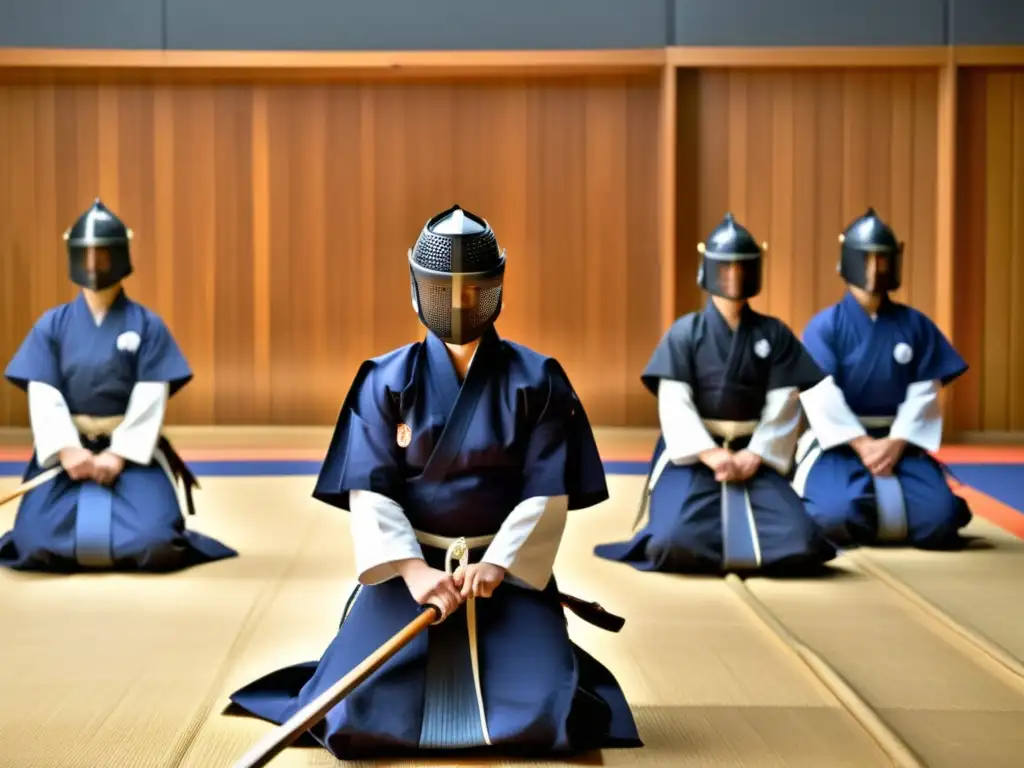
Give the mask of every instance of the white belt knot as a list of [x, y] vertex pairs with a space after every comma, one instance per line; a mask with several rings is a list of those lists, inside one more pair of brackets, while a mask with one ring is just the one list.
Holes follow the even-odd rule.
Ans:
[[460, 537], [456, 538], [437, 535], [418, 530], [414, 530], [415, 537], [420, 544], [437, 549], [446, 550], [445, 561], [445, 571], [451, 575], [450, 565], [452, 560], [457, 561], [459, 565], [468, 565], [468, 555], [471, 550], [487, 546], [494, 540], [494, 534], [471, 537]]
[[445, 570], [447, 575], [453, 575], [452, 565], [453, 561], [457, 562], [459, 567], [466, 567], [469, 563], [469, 547], [465, 537], [460, 537], [452, 542], [447, 548], [445, 556]]

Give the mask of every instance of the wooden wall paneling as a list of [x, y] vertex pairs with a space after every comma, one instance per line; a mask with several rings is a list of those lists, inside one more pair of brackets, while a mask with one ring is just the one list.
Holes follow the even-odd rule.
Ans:
[[[216, 105], [224, 93], [208, 86], [175, 89], [173, 149], [176, 168], [172, 220], [175, 227], [174, 274], [174, 333], [180, 337], [196, 375], [168, 418], [176, 422], [199, 424], [214, 423], [217, 379], [216, 325], [220, 320], [231, 323], [233, 319], [215, 305], [217, 282], [224, 280], [221, 266], [235, 254], [222, 256], [215, 251], [218, 230], [229, 225], [219, 217], [229, 186], [238, 182], [235, 178], [216, 179], [216, 150], [228, 145], [234, 153], [245, 137], [233, 137], [234, 143], [226, 142], [218, 135], [231, 129], [215, 119]], [[235, 337], [232, 347], [243, 340]]]
[[[918, 160], [926, 156], [928, 142], [919, 152], [916, 147], [918, 140], [915, 123], [918, 86], [912, 72], [899, 72], [894, 75], [891, 85], [891, 121], [892, 141], [886, 158], [892, 171], [889, 175], [889, 184], [884, 200], [880, 201], [876, 206], [883, 216], [890, 215], [895, 221], [912, 222], [916, 213], [930, 204], [934, 207], [934, 199], [923, 198], [919, 201], [914, 193]], [[925, 244], [909, 241], [910, 233], [905, 229], [895, 231], [906, 243], [903, 266], [903, 287], [896, 295], [905, 301], [916, 286], [915, 282], [928, 272], [931, 253], [924, 249]], [[932, 161], [938, 163], [937, 155]]]
[[[251, 163], [252, 173], [251, 203], [252, 209], [252, 307], [253, 353], [251, 373], [252, 386], [250, 412], [244, 415], [248, 422], [258, 422], [260, 414], [270, 414], [273, 392], [271, 370], [271, 327], [270, 306], [271, 300], [270, 231], [271, 226], [269, 145], [270, 139], [268, 94], [266, 89], [255, 89], [252, 98]], [[361, 295], [367, 292], [363, 285], [353, 280], [354, 287]], [[344, 247], [343, 237], [349, 233], [342, 230], [339, 234], [339, 247]]]
[[873, 69], [917, 67], [927, 68], [940, 66], [946, 59], [947, 47], [941, 46], [735, 46], [671, 46], [666, 49], [667, 63], [680, 67], [713, 69], [722, 68], [756, 69], [783, 68], [819, 69], [830, 68], [842, 68]]
[[[570, 219], [580, 220], [579, 234], [563, 229], [556, 238], [557, 223], [544, 211], [539, 217], [553, 226], [549, 236], [552, 243], [563, 255], [549, 266], [540, 288], [545, 306], [558, 307], [556, 293], [547, 289], [570, 284], [576, 274], [583, 281], [585, 290], [569, 292], [564, 308], [583, 321], [581, 332], [583, 359], [579, 376], [605, 381], [593, 396], [592, 408], [599, 408], [620, 424], [629, 424], [627, 398], [615, 395], [633, 389], [635, 379], [627, 364], [601, 371], [605, 348], [624, 363], [628, 358], [629, 301], [609, 301], [616, 284], [628, 285], [631, 263], [612, 259], [601, 262], [600, 272], [591, 272], [589, 268], [597, 265], [591, 257], [607, 249], [626, 254], [628, 247], [625, 241], [631, 228], [627, 211], [604, 191], [610, 186], [628, 181], [629, 145], [620, 138], [628, 136], [628, 94], [624, 91], [582, 94], [580, 108], [584, 124], [582, 153], [572, 152], [573, 139], [566, 133], [565, 143], [549, 161], [557, 164], [557, 156], [574, 158], [572, 164], [563, 166], [563, 181], [575, 188], [572, 180], [582, 177], [584, 182], [578, 196], [566, 188], [566, 200], [572, 200], [578, 211], [567, 211]], [[551, 327], [568, 327], [569, 317], [555, 315], [551, 319]], [[525, 292], [536, 290], [524, 274], [518, 290]], [[604, 337], [587, 332], [587, 328], [605, 328]], [[543, 202], [546, 193], [539, 189], [533, 198]], [[658, 303], [661, 295], [651, 292], [650, 301]], [[656, 229], [660, 222], [660, 214], [653, 223]], [[660, 198], [661, 190], [656, 185], [655, 193]]]
[[[655, 74], [666, 62], [666, 49], [527, 50], [435, 51], [267, 51], [65, 49], [0, 48], [0, 68], [7, 77], [40, 75], [51, 79], [58, 73], [94, 81], [100, 76], [117, 79], [145, 77], [149, 81], [209, 83], [244, 80], [260, 82], [365, 82], [369, 80], [430, 80], [448, 82], [470, 78], [535, 78], [606, 74]], [[921, 56], [912, 49], [905, 49], [913, 57]]]
[[[14, 215], [0, 223], [4, 288], [0, 357], [7, 361], [42, 310], [72, 296], [60, 234], [98, 194], [133, 227], [136, 270], [127, 290], [167, 320], [197, 374], [194, 382], [173, 400], [168, 421], [177, 424], [331, 424], [359, 362], [423, 335], [410, 303], [406, 254], [427, 217], [456, 202], [489, 217], [509, 258], [506, 305], [498, 331], [563, 360], [596, 424], [645, 425], [655, 423], [655, 409], [637, 377], [662, 329], [659, 192], [660, 68], [647, 75], [582, 76], [443, 82], [136, 82], [0, 84], [0, 199]], [[27, 425], [25, 397], [7, 385], [0, 389], [0, 416], [4, 425]]]
[[[802, 266], [814, 275], [814, 292], [803, 298], [802, 314], [793, 318], [793, 329], [801, 334], [806, 323], [821, 308], [838, 300], [843, 295], [844, 287], [837, 273], [839, 254], [838, 235], [850, 219], [844, 198], [844, 142], [846, 134], [844, 104], [846, 70], [827, 70], [819, 73], [804, 96], [815, 105], [817, 139], [816, 156], [817, 160], [812, 207], [803, 212], [804, 225], [813, 231], [813, 249], [802, 262]], [[804, 322], [800, 323], [800, 317], [807, 317]]]
[[[935, 199], [937, 148], [937, 73], [930, 69], [758, 69], [732, 68], [701, 70], [697, 76], [698, 175], [695, 182], [700, 191], [696, 208], [697, 229], [703, 239], [729, 209], [769, 246], [764, 291], [752, 302], [756, 309], [780, 316], [799, 333], [813, 314], [841, 297], [844, 287], [836, 273], [839, 232], [872, 204], [907, 243], [908, 278], [897, 297], [929, 313], [935, 308], [934, 252], [936, 239]], [[697, 262], [685, 243], [680, 242], [680, 264]]]
[[957, 90], [958, 80], [957, 69], [951, 53], [946, 64], [938, 71], [937, 118], [936, 245], [936, 308], [935, 321], [946, 336], [951, 339], [955, 337], [954, 301], [955, 197], [957, 164], [956, 159], [956, 132], [958, 97]]
[[[203, 188], [213, 197], [208, 214], [213, 214], [212, 236], [203, 243], [205, 252], [212, 263], [207, 273], [212, 277], [212, 286], [205, 288], [206, 306], [212, 307], [207, 338], [211, 346], [207, 363], [209, 391], [197, 387], [195, 394], [202, 394], [207, 405], [206, 420], [230, 424], [259, 422], [253, 373], [256, 369], [256, 327], [254, 309], [256, 285], [254, 176], [255, 116], [253, 89], [245, 84], [212, 91], [203, 88], [202, 99], [212, 105], [212, 176]], [[180, 285], [181, 296], [190, 297], [189, 286]], [[314, 302], [319, 294], [313, 291], [308, 298]], [[183, 399], [181, 408], [190, 404]]]
[[[171, 406], [172, 423], [330, 423], [359, 360], [421, 335], [413, 310], [398, 310], [409, 288], [404, 255], [427, 215], [455, 201], [490, 217], [509, 255], [508, 296], [500, 331], [563, 359], [596, 424], [655, 424], [653, 406], [636, 379], [668, 319], [700, 306], [695, 246], [730, 208], [770, 245], [764, 294], [755, 305], [783, 318], [799, 332], [811, 315], [843, 292], [835, 270], [840, 228], [871, 203], [907, 242], [905, 287], [897, 296], [935, 317], [973, 367], [953, 390], [951, 426], [969, 433], [1024, 433], [1024, 408], [1013, 396], [1024, 389], [1023, 131], [1024, 48], [994, 49], [668, 49], [664, 51], [313, 54], [0, 50], [0, 205], [13, 214], [0, 222], [0, 277], [7, 288], [0, 312], [0, 356], [7, 360], [41, 310], [71, 296], [60, 233], [98, 193], [136, 229], [136, 271], [129, 290], [168, 320], [197, 372], [196, 380]], [[6, 385], [0, 393], [0, 424], [27, 424], [25, 398]]]
[[957, 160], [955, 205], [956, 271], [957, 290], [954, 295], [954, 341], [958, 350], [971, 368], [952, 387], [952, 426], [955, 431], [979, 432], [982, 428], [982, 383], [985, 371], [983, 347], [985, 320], [985, 285], [988, 268], [984, 239], [986, 210], [986, 133], [987, 119], [985, 79], [985, 70], [960, 68], [958, 74]]
[[[957, 97], [958, 74], [951, 51], [946, 62], [939, 70], [937, 100], [937, 175], [935, 195], [936, 225], [935, 263], [936, 281], [936, 307], [934, 319], [941, 332], [956, 345], [955, 304], [954, 294], [955, 272], [955, 199], [957, 163], [956, 153]], [[945, 439], [954, 441], [958, 436], [956, 418], [952, 416], [955, 395], [952, 388], [944, 388], [939, 398], [940, 408], [945, 418]]]
[[[822, 114], [822, 104], [815, 98], [818, 87], [818, 78], [795, 76], [792, 81], [793, 92], [792, 137], [793, 154], [791, 188], [782, 193], [791, 196], [790, 253], [795, 254], [789, 276], [794, 315], [790, 319], [796, 332], [800, 333], [816, 309], [813, 297], [819, 295], [818, 272], [823, 273], [822, 288], [827, 291], [833, 290], [828, 267], [818, 268], [816, 255], [819, 249], [826, 253], [831, 246], [828, 242], [827, 232], [820, 233], [823, 242], [819, 242], [818, 225], [808, 221], [804, 212], [816, 210], [821, 192], [816, 182], [819, 172], [830, 172], [828, 158], [820, 152], [819, 141], [823, 133], [819, 118]], [[769, 257], [787, 252], [777, 240], [774, 246], [769, 242]]]
[[[385, 51], [234, 51], [0, 48], [0, 68], [15, 70], [57, 70], [97, 72], [196, 72], [206, 79], [218, 72], [234, 74], [243, 72], [260, 77], [280, 72], [290, 77], [312, 73], [321, 80], [326, 75], [346, 74], [362, 79], [375, 74], [389, 76], [407, 73], [422, 77], [551, 75], [648, 72], [665, 64], [681, 68], [760, 67], [813, 68], [836, 67], [878, 68], [899, 67], [940, 67], [946, 60], [949, 46], [767, 46], [669, 46], [663, 49], [603, 50]], [[960, 46], [953, 48], [959, 64], [1019, 64], [1024, 55], [1024, 46]]]
[[789, 307], [791, 313], [796, 312], [798, 302], [793, 289], [794, 275], [799, 266], [794, 258], [797, 254], [794, 237], [796, 226], [794, 211], [796, 155], [802, 151], [795, 143], [795, 72], [781, 72], [776, 84], [777, 91], [757, 119], [770, 125], [770, 145], [767, 154], [771, 161], [765, 175], [770, 181], [764, 185], [769, 195], [754, 198], [763, 199], [770, 207], [770, 232], [764, 234], [765, 242], [770, 234], [769, 255], [774, 250], [781, 254], [781, 258], [772, 260], [766, 275], [765, 288], [772, 296], [777, 305]]
[[656, 206], [648, 203], [650, 180], [658, 175], [658, 156], [650, 150], [650, 121], [658, 120], [658, 107], [648, 90], [635, 87], [627, 89], [628, 141], [630, 162], [627, 179], [628, 210], [640, 229], [636, 244], [630, 242], [626, 251], [630, 266], [625, 291], [628, 313], [626, 371], [628, 385], [626, 389], [627, 421], [621, 426], [656, 426], [658, 422], [656, 402], [640, 383], [640, 373], [646, 365], [652, 350], [663, 329], [654, 324], [662, 319], [661, 308], [651, 287], [660, 285], [666, 279], [657, 261], [647, 256], [659, 249]]
[[[792, 150], [782, 159], [774, 157], [774, 107], [777, 102], [784, 102], [784, 85], [779, 76], [764, 80], [760, 76], [767, 73], [739, 70], [731, 80], [729, 92], [730, 124], [729, 182], [731, 199], [733, 192], [738, 204], [730, 204], [740, 221], [745, 222], [759, 241], [768, 243], [769, 253], [775, 239], [774, 218], [782, 216], [783, 201], [774, 195], [777, 191], [773, 171], [781, 163], [792, 164]], [[792, 256], [780, 251], [779, 257], [765, 263], [763, 291], [750, 303], [760, 311], [769, 311], [769, 297], [773, 297], [776, 304], [788, 298], [786, 288], [776, 276], [778, 262]]]
[[1012, 161], [1013, 139], [1013, 76], [1008, 73], [990, 73], [986, 78], [985, 112], [987, 116], [984, 164], [986, 168], [985, 193], [986, 204], [985, 227], [982, 237], [987, 260], [984, 313], [982, 428], [986, 430], [1005, 430], [1009, 428], [1010, 385], [1012, 346], [1011, 318], [1014, 289], [1012, 278], [1012, 236], [1013, 166]]
[[[678, 70], [673, 66], [667, 65], [662, 69], [659, 138], [659, 165], [658, 169], [659, 205], [661, 293], [661, 323], [663, 330], [667, 330], [678, 316], [677, 231], [677, 207], [681, 202], [685, 207], [686, 199], [679, 200], [678, 182], [680, 145], [685, 144], [689, 136], [689, 124], [679, 119], [679, 95], [680, 87]], [[688, 94], [684, 91], [684, 99]]]
[[[693, 311], [700, 308], [704, 298], [696, 283], [701, 258], [697, 250], [698, 243], [704, 241], [723, 216], [729, 187], [731, 166], [729, 153], [730, 143], [729, 81], [727, 73], [722, 71], [688, 70], [687, 76], [695, 93], [692, 97], [694, 105], [689, 117], [694, 144], [694, 160], [679, 183], [694, 191], [689, 210], [679, 212], [680, 217], [685, 215], [688, 219], [679, 223], [680, 272], [685, 290], [686, 301], [681, 302], [681, 312]], [[708, 126], [713, 126], [716, 130], [708, 130]]]
[[[6, 89], [3, 114], [9, 115], [9, 119], [3, 120], [7, 151], [5, 161], [0, 163], [0, 183], [6, 182], [5, 197], [0, 202], [9, 213], [5, 218], [7, 226], [5, 250], [10, 255], [4, 259], [3, 283], [4, 287], [4, 329], [17, 328], [21, 317], [31, 305], [34, 279], [32, 259], [34, 235], [35, 186], [31, 169], [34, 162], [35, 110], [35, 94], [27, 88]], [[22, 397], [15, 403], [10, 403], [5, 410], [12, 417], [22, 421], [27, 420], [27, 408]], [[11, 353], [17, 348], [12, 346]]]
[[[10, 142], [11, 120], [0, 120], [0, 209], [12, 211], [12, 204], [10, 200], [11, 175], [9, 146]], [[14, 285], [12, 271], [21, 262], [7, 256], [12, 250], [13, 217], [9, 216], [0, 216], [0, 286]], [[9, 328], [15, 327], [17, 314], [11, 297], [5, 295], [0, 302], [0, 333], [5, 340], [4, 347], [7, 347], [6, 339], [10, 334]], [[14, 402], [6, 398], [0, 400], [0, 423], [7, 424], [20, 420], [18, 415], [14, 411]], [[0, 87], [0, 114], [10, 114], [11, 106], [11, 89]]]
[[[14, 207], [11, 192], [14, 187], [11, 146], [12, 140], [17, 133], [13, 119], [0, 120], [0, 204], [3, 210], [10, 211], [12, 215], [0, 216], [0, 246], [5, 257], [0, 258], [0, 284], [6, 287], [24, 283], [24, 276], [17, 273], [25, 269], [26, 259], [13, 257], [15, 245], [14, 241], [15, 219], [13, 215]], [[6, 341], [11, 332], [7, 329], [17, 328], [20, 312], [16, 302], [19, 297], [24, 297], [24, 291], [11, 291], [8, 287], [0, 305], [0, 319], [5, 342], [5, 349], [10, 346]], [[18, 410], [19, 405], [24, 409], [24, 403], [18, 403], [8, 397], [0, 401], [0, 416], [5, 424], [24, 422], [27, 418], [27, 412]], [[0, 114], [11, 115], [14, 107], [14, 94], [12, 88], [0, 88]], [[16, 347], [9, 350], [12, 355]]]
[[934, 318], [936, 314], [936, 265], [935, 261], [937, 225], [936, 194], [938, 178], [938, 71], [934, 70], [918, 74], [914, 81], [913, 156], [912, 216], [910, 222], [905, 224], [895, 218], [892, 222], [906, 242], [905, 261], [913, 263], [914, 270], [895, 296]]
[[1011, 243], [1008, 257], [1011, 263], [1011, 277], [1014, 288], [1010, 325], [1012, 330], [1011, 373], [1010, 431], [1024, 433], [1024, 68], [1020, 68], [1013, 75], [1013, 113], [1012, 117], [1013, 155], [1012, 167], [1013, 181], [1010, 205], [1011, 219]]
[[952, 46], [953, 62], [959, 67], [1019, 67], [1024, 66], [1024, 46], [1002, 45], [993, 45], [989, 46]]
[[1024, 233], [1024, 67], [961, 67], [958, 81], [957, 180], [956, 209], [956, 282], [954, 323], [956, 344], [972, 368], [954, 388], [954, 424], [970, 437], [990, 440], [1019, 439], [1024, 431], [1024, 409], [1018, 400], [1024, 386]]
[[674, 314], [677, 318], [699, 307], [702, 294], [696, 282], [699, 261], [696, 247], [707, 235], [700, 230], [699, 214], [701, 198], [707, 193], [708, 186], [716, 183], [716, 177], [710, 174], [710, 166], [704, 166], [712, 159], [708, 147], [703, 145], [700, 133], [700, 121], [703, 110], [701, 81], [702, 73], [698, 69], [678, 68], [676, 78], [676, 115], [677, 135], [675, 165], [675, 218], [674, 222], [675, 288]]

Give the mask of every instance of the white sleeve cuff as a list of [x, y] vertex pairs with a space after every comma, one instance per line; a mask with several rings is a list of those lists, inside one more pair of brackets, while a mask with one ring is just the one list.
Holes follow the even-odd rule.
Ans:
[[942, 384], [938, 381], [915, 382], [908, 386], [906, 398], [899, 408], [889, 434], [891, 438], [902, 439], [931, 453], [939, 450], [942, 440], [942, 416], [939, 404], [939, 395]]
[[694, 404], [690, 385], [679, 381], [662, 379], [659, 383], [658, 402], [660, 424], [666, 447], [665, 452], [673, 464], [679, 465], [697, 463], [700, 453], [719, 447], [707, 430]]
[[568, 496], [562, 495], [553, 497], [536, 497], [525, 500], [515, 507], [503, 523], [483, 556], [482, 561], [504, 568], [508, 573], [537, 590], [543, 590], [550, 581], [566, 523], [568, 507]]
[[350, 529], [353, 543], [357, 576], [360, 584], [371, 585], [384, 582], [398, 575], [392, 563], [398, 561], [412, 559], [423, 559], [423, 553], [414, 531], [401, 506], [385, 496], [365, 490], [350, 491]]
[[68, 405], [59, 390], [42, 382], [30, 381], [27, 389], [30, 420], [37, 463], [46, 470], [59, 464], [59, 452], [66, 448], [82, 448], [79, 432], [73, 423]]
[[830, 375], [813, 387], [801, 393], [800, 400], [809, 425], [823, 451], [842, 445], [867, 434], [866, 430], [849, 408], [841, 391]]
[[798, 438], [801, 416], [799, 390], [795, 386], [768, 391], [762, 413], [762, 417], [751, 438], [747, 449], [761, 457], [762, 461], [783, 475], [788, 473], [792, 463]]
[[138, 382], [134, 386], [130, 396], [124, 419], [111, 435], [110, 452], [139, 465], [150, 465], [162, 429], [169, 393], [169, 385], [165, 382]]

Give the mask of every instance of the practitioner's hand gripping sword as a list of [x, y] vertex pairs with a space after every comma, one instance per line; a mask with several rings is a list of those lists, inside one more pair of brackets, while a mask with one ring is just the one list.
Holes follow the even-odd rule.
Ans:
[[[321, 720], [340, 702], [392, 657], [422, 632], [442, 619], [442, 610], [434, 604], [427, 604], [424, 611], [347, 674], [282, 724], [277, 726], [256, 743], [245, 755], [234, 764], [233, 768], [262, 768]], [[587, 621], [609, 631], [618, 632], [625, 623], [624, 619], [608, 612], [596, 603], [590, 603], [561, 593], [559, 598], [563, 606]], [[468, 553], [464, 540], [459, 539], [449, 548], [445, 558], [449, 566], [452, 559], [464, 561]]]
[[[309, 729], [325, 717], [327, 713], [400, 650], [430, 626], [442, 619], [442, 610], [434, 604], [427, 604], [423, 612], [352, 670], [281, 725], [277, 726], [258, 742], [235, 764], [233, 768], [262, 768]], [[459, 539], [450, 546], [446, 555], [446, 569], [451, 576], [450, 563], [452, 559], [465, 561], [469, 554], [464, 539]]]

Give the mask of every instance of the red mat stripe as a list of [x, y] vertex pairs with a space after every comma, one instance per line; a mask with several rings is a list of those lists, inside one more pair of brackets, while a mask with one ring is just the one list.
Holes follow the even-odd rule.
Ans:
[[952, 486], [956, 494], [962, 497], [970, 506], [973, 513], [977, 516], [1019, 538], [1024, 540], [1024, 514], [1012, 507], [972, 487], [953, 483]]

